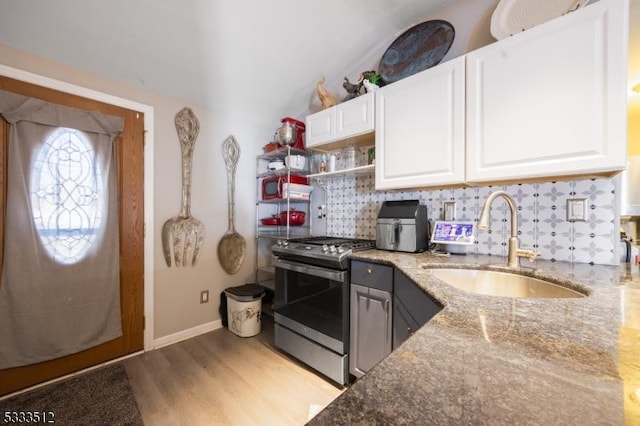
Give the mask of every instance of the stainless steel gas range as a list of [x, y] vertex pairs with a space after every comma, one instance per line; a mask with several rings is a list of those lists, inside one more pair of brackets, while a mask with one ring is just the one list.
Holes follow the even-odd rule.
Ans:
[[275, 345], [334, 381], [342, 385], [348, 383], [349, 313], [349, 257], [353, 251], [375, 248], [375, 241], [370, 240], [330, 237], [312, 237], [279, 242], [271, 248], [277, 258], [274, 262], [275, 270], [275, 299], [274, 303]]

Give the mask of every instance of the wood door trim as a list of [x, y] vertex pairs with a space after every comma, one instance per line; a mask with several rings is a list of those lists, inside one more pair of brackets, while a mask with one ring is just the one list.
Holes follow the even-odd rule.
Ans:
[[[8, 149], [9, 123], [4, 118], [0, 116], [0, 188], [6, 188], [7, 182], [7, 169], [6, 165], [7, 163]], [[2, 190], [0, 192], [0, 276], [2, 272], [2, 267], [4, 260], [4, 244], [2, 243], [4, 240], [4, 227], [6, 211], [6, 191]]]
[[[145, 205], [153, 207], [154, 199], [154, 107], [149, 104], [145, 104], [92, 89], [27, 71], [0, 64], [0, 77], [5, 77], [65, 93], [144, 113], [143, 119], [145, 136], [144, 140], [145, 146], [144, 151], [145, 155], [144, 174], [145, 180], [144, 187], [145, 193], [144, 197]], [[145, 297], [144, 309], [145, 317], [144, 350], [153, 350], [156, 346], [154, 331], [154, 307], [153, 303], [154, 287], [154, 261], [155, 239], [153, 231], [144, 235], [145, 241], [144, 293]], [[150, 230], [154, 230], [154, 210], [150, 208], [144, 211], [144, 224]]]
[[78, 353], [50, 361], [22, 367], [0, 370], [0, 395], [38, 383], [58, 377], [132, 353], [142, 350], [144, 345], [144, 164], [144, 114], [121, 107], [6, 77], [0, 76], [0, 88], [63, 105], [90, 110], [98, 110], [107, 114], [125, 117], [125, 128], [116, 141], [116, 162], [118, 170], [118, 183], [121, 200], [119, 207], [121, 232], [121, 298], [123, 337], [105, 343]]

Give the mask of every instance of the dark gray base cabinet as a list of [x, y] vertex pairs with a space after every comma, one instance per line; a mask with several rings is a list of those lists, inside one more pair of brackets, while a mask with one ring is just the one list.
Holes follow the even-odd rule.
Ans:
[[397, 297], [393, 297], [393, 349], [396, 348], [411, 336], [420, 326], [407, 311], [403, 304], [399, 301]]
[[371, 368], [392, 351], [392, 330], [393, 308], [392, 304], [393, 274], [393, 268], [388, 266], [357, 261], [352, 261], [350, 296], [350, 337], [349, 372], [357, 378], [361, 377]]
[[398, 270], [394, 269], [393, 314], [393, 349], [396, 348], [440, 311], [443, 307], [434, 301], [411, 280]]
[[353, 260], [351, 263], [349, 373], [359, 378], [401, 344], [443, 308], [434, 301], [411, 280], [400, 271], [390, 266]]

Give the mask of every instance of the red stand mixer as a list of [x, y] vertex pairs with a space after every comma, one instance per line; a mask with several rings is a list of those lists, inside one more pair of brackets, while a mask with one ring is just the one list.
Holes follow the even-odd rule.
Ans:
[[288, 117], [286, 117], [281, 120], [282, 125], [276, 132], [276, 142], [277, 142], [284, 146], [291, 146], [297, 149], [304, 150], [304, 142], [305, 124], [298, 120]]

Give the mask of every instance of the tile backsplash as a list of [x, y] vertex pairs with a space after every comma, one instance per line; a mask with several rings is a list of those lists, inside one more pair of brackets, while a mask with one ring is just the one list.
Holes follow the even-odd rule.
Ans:
[[[383, 202], [387, 200], [405, 200], [416, 199], [427, 206], [429, 220], [443, 219], [443, 202], [456, 201], [456, 220], [476, 221], [487, 197], [491, 192], [502, 189], [513, 197], [518, 208], [519, 236], [521, 248], [532, 248], [541, 253], [540, 258], [559, 261], [612, 265], [618, 264], [615, 245], [619, 242], [619, 233], [616, 228], [616, 207], [615, 184], [613, 179], [596, 179], [451, 189], [442, 189], [400, 192], [375, 190], [375, 179], [373, 175], [364, 175], [333, 179], [326, 182], [327, 234], [333, 236], [375, 239], [377, 215]], [[474, 246], [467, 251], [474, 253], [506, 256], [511, 224], [509, 208], [501, 197], [494, 202], [491, 212], [491, 226], [489, 230], [478, 230]], [[587, 221], [566, 221], [566, 202], [567, 198], [583, 198], [587, 200]]]

